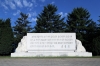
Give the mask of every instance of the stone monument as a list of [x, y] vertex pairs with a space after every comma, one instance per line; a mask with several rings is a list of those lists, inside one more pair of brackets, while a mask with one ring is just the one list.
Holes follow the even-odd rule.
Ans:
[[14, 53], [11, 53], [11, 57], [52, 57], [71, 56], [86, 57], [91, 57], [92, 55], [92, 53], [88, 52], [86, 52], [85, 48], [83, 46], [81, 41], [77, 39], [76, 38], [76, 33], [27, 33], [27, 36], [24, 36], [21, 40], [21, 42], [19, 42], [18, 46], [15, 51]]

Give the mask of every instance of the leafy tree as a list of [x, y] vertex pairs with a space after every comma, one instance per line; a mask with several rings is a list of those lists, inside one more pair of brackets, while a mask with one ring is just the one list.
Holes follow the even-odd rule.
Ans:
[[[86, 34], [88, 30], [90, 30], [91, 29], [91, 26], [88, 26], [94, 23], [94, 22], [90, 19], [90, 13], [88, 12], [89, 11], [81, 7], [78, 7], [78, 8], [74, 8], [73, 11], [71, 13], [69, 13], [67, 17], [69, 18], [67, 19], [67, 28], [69, 29], [67, 31], [69, 31], [69, 32], [76, 32], [77, 39], [81, 40], [83, 42], [83, 44], [88, 52], [89, 50], [91, 50], [89, 47], [91, 47], [90, 44], [87, 43], [87, 40], [89, 37], [88, 38]], [[93, 29], [94, 29], [94, 28]], [[86, 37], [87, 37], [87, 38]]]
[[[0, 35], [0, 55], [9, 55], [12, 51], [13, 37], [13, 32], [11, 26], [10, 19], [9, 18], [5, 20], [0, 20], [1, 21], [0, 28], [0, 32], [1, 30]], [[1, 24], [2, 24], [2, 25], [1, 26]]]
[[39, 33], [49, 33], [60, 32], [64, 32], [65, 24], [63, 21], [65, 19], [60, 17], [62, 16], [58, 14], [56, 14], [57, 10], [57, 7], [55, 5], [49, 4], [46, 6], [44, 6], [44, 10], [41, 12], [37, 18], [37, 21], [35, 22], [37, 22], [35, 27], [33, 28], [35, 28], [34, 32]]
[[[20, 15], [20, 17], [16, 20], [15, 25], [13, 28], [14, 28], [14, 32], [15, 40], [15, 44], [17, 44], [19, 43], [23, 36], [25, 36], [29, 31], [30, 33], [32, 29], [30, 25], [28, 24], [32, 23], [27, 20], [28, 19], [28, 15], [21, 12]], [[17, 46], [18, 45], [16, 45], [16, 46]]]

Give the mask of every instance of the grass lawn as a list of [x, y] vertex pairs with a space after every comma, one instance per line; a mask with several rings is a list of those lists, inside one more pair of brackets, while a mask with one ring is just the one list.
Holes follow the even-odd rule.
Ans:
[[38, 58], [36, 59], [41, 58], [41, 59], [44, 58], [42, 59], [46, 58], [44, 59], [48, 58], [52, 58], [50, 59], [55, 58], [100, 58], [100, 56], [87, 57], [16, 57], [4, 56], [0, 56], [0, 58], [31, 58], [29, 59], [34, 58]]

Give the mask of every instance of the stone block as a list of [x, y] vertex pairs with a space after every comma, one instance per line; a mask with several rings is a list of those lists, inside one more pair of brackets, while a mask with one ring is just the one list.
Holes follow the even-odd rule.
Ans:
[[80, 40], [76, 39], [76, 33], [28, 33], [26, 37], [25, 35], [21, 40], [21, 42], [19, 42], [18, 47], [16, 49], [15, 53], [11, 53], [11, 57], [56, 57], [67, 56], [71, 56], [86, 57], [91, 57], [92, 55], [92, 53], [86, 52], [86, 51]]

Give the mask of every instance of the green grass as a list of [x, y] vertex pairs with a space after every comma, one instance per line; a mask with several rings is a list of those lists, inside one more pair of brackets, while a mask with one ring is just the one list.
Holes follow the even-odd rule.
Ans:
[[0, 56], [0, 58], [10, 58], [10, 56]]
[[48, 58], [46, 59], [51, 58], [49, 59], [56, 58], [100, 58], [100, 56], [87, 57], [68, 57], [70, 56], [66, 57], [65, 56], [63, 57], [16, 57], [4, 56], [0, 56], [0, 58], [31, 58], [29, 59], [33, 58], [37, 58], [36, 59], [40, 58], [43, 59], [41, 58], [45, 59]]
[[100, 58], [100, 56], [94, 56], [91, 58]]

